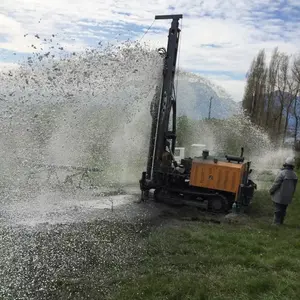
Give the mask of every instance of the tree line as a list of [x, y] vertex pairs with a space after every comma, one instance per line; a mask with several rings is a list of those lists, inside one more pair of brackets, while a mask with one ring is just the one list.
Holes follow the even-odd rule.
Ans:
[[265, 130], [269, 135], [273, 142], [279, 145], [283, 144], [287, 137], [292, 137], [296, 146], [298, 139], [297, 135], [300, 124], [300, 54], [292, 56], [279, 51], [277, 47], [273, 51], [271, 58], [267, 65], [265, 50], [260, 50], [256, 57], [252, 61], [250, 68], [247, 74], [247, 80], [242, 105], [244, 110], [254, 124]]

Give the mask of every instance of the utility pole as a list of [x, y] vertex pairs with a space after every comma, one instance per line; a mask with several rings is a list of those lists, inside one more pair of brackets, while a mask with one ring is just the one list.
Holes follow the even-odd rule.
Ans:
[[212, 98], [211, 96], [209, 106], [209, 110], [208, 119], [211, 119], [211, 108], [213, 96]]

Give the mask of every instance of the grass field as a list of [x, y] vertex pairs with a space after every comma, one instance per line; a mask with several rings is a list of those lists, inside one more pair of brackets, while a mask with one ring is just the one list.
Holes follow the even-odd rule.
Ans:
[[144, 240], [146, 253], [133, 272], [126, 272], [123, 277], [119, 276], [114, 293], [110, 295], [109, 299], [127, 300], [142, 299], [183, 299], [209, 299], [213, 300], [238, 299], [260, 299], [269, 300], [300, 299], [300, 226], [300, 187], [299, 185], [293, 204], [288, 208], [286, 224], [280, 228], [271, 226], [273, 214], [271, 201], [267, 193], [262, 191], [257, 192], [252, 208], [246, 218], [242, 218], [242, 222], [232, 223], [221, 222], [220, 224], [182, 221], [172, 222], [168, 225], [157, 228]]

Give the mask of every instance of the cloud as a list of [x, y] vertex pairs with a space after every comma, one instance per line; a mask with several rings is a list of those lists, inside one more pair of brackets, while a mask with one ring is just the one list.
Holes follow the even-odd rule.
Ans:
[[[275, 47], [290, 54], [297, 52], [300, 45], [300, 26], [299, 22], [300, 8], [300, 0], [277, 1], [271, 0], [204, 0], [197, 2], [189, 0], [168, 1], [164, 0], [126, 0], [92, 0], [88, 1], [76, 0], [54, 0], [50, 1], [38, 0], [2, 0], [0, 6], [0, 48], [16, 52], [31, 53], [48, 47], [48, 42], [52, 34], [57, 34], [51, 41], [57, 43], [70, 51], [82, 50], [89, 46], [93, 46], [100, 41], [123, 39], [140, 39], [153, 21], [156, 14], [166, 14], [183, 13], [181, 43], [179, 61], [180, 68], [188, 70], [204, 70], [207, 77], [216, 79], [236, 100], [241, 100], [243, 93], [244, 80], [238, 80], [232, 77], [215, 77], [216, 72], [225, 74], [234, 73], [245, 74], [248, 69], [253, 58], [261, 48], [265, 48], [268, 57]], [[166, 45], [167, 33], [169, 26], [169, 21], [157, 20], [142, 40], [156, 46]], [[34, 37], [39, 33], [40, 39]]]

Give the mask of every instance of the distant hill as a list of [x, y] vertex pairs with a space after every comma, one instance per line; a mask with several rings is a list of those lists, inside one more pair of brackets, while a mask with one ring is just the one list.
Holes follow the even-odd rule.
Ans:
[[177, 105], [178, 115], [186, 115], [193, 119], [203, 119], [208, 117], [209, 111], [209, 105], [210, 99], [212, 96], [211, 118], [224, 119], [229, 117], [238, 112], [240, 105], [236, 102], [220, 87], [211, 83], [210, 81], [196, 74], [181, 72], [178, 76]]

